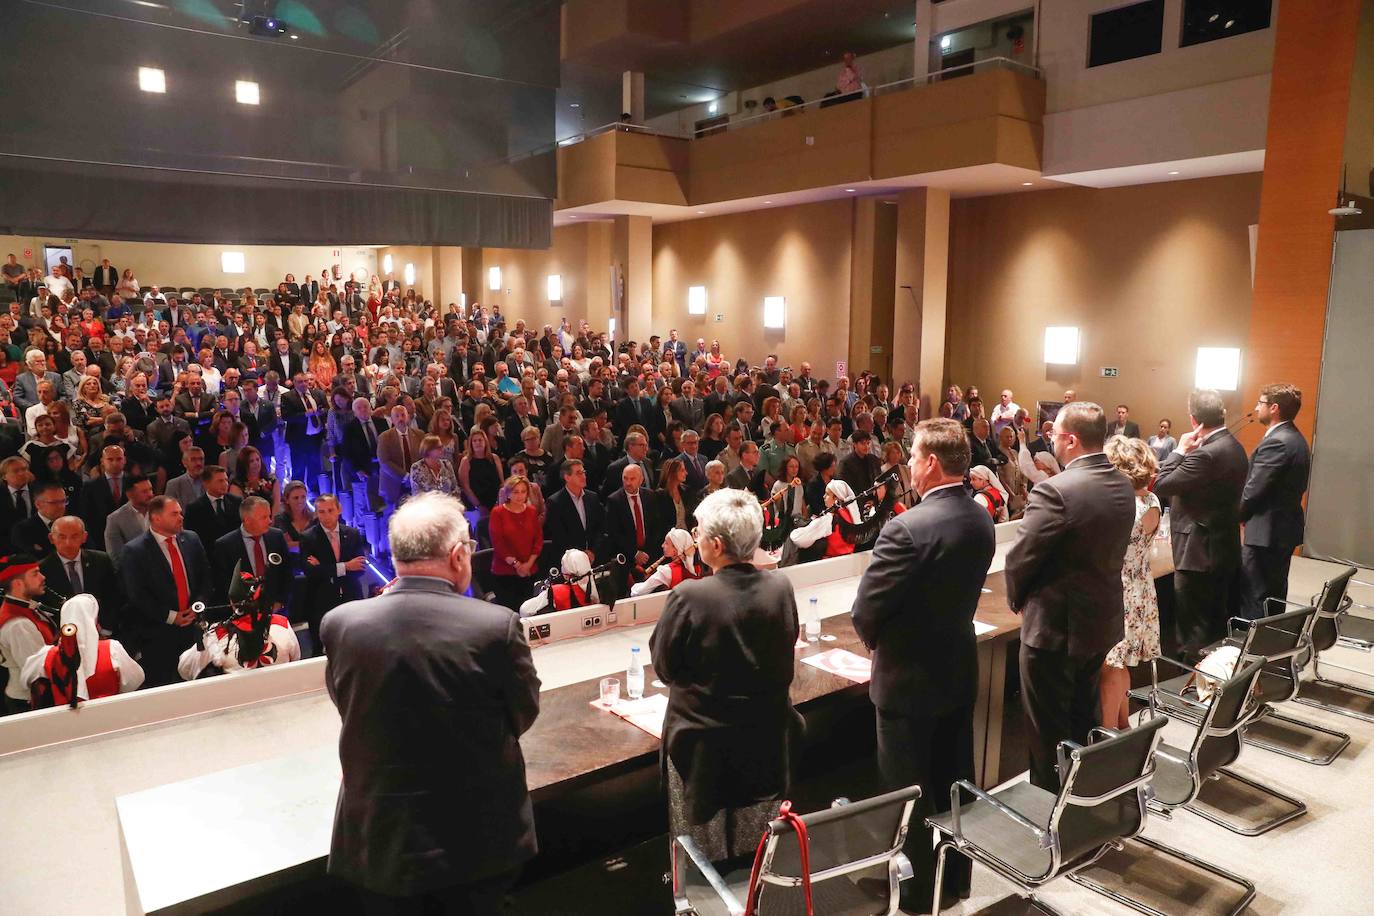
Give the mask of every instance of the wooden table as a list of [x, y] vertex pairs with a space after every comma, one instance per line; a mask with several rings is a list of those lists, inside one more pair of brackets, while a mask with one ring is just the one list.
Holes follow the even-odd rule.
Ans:
[[[599, 677], [540, 693], [541, 712], [534, 726], [521, 738], [530, 789], [536, 800], [639, 766], [654, 765], [660, 742], [639, 728], [591, 705], [598, 692]], [[998, 784], [1007, 648], [1020, 629], [1020, 617], [1008, 610], [1002, 572], [989, 573], [975, 619], [995, 628], [978, 636], [979, 683], [975, 716], [975, 769], [978, 785], [989, 787]], [[866, 697], [867, 687], [801, 662], [801, 658], [837, 648], [872, 657], [857, 636], [847, 614], [822, 620], [822, 634], [836, 637], [797, 651], [796, 673], [790, 689], [792, 702], [805, 713], [805, 704], [847, 690]], [[651, 668], [646, 671], [646, 693], [663, 692], [647, 686], [652, 680]], [[606, 671], [603, 676], [616, 676], [619, 671]]]

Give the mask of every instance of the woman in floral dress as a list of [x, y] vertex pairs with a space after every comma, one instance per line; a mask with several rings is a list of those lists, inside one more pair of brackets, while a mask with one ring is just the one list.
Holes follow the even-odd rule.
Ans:
[[1160, 634], [1158, 605], [1150, 568], [1150, 548], [1161, 518], [1160, 501], [1149, 489], [1158, 469], [1158, 462], [1153, 452], [1143, 440], [1117, 435], [1107, 441], [1105, 451], [1110, 461], [1132, 481], [1136, 496], [1134, 525], [1123, 563], [1122, 576], [1125, 612], [1125, 636], [1106, 656], [1100, 680], [1100, 696], [1103, 727], [1121, 729], [1129, 727], [1129, 706], [1130, 668], [1160, 655]]

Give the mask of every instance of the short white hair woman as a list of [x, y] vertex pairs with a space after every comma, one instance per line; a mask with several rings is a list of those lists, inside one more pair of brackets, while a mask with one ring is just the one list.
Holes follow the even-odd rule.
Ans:
[[789, 788], [789, 745], [798, 733], [799, 720], [787, 696], [794, 672], [794, 645], [799, 631], [795, 597], [790, 581], [780, 573], [757, 569], [751, 562], [762, 533], [762, 513], [757, 500], [746, 491], [728, 489], [709, 494], [696, 509], [700, 560], [715, 571], [713, 576], [684, 582], [672, 591], [649, 644], [655, 672], [670, 690], [663, 729], [662, 762], [669, 799], [670, 836], [690, 835], [711, 861], [753, 854], [759, 836]]

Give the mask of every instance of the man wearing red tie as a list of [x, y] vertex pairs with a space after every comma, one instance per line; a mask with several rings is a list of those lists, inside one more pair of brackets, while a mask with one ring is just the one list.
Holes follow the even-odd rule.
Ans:
[[194, 534], [183, 531], [183, 513], [181, 505], [170, 497], [156, 496], [149, 505], [149, 530], [128, 543], [124, 549], [120, 568], [129, 600], [126, 622], [129, 640], [141, 655], [140, 662], [147, 676], [145, 686], [157, 686], [178, 682], [177, 663], [180, 654], [196, 641], [195, 614], [190, 608], [195, 602], [209, 600], [211, 585], [211, 571], [204, 548]]
[[216, 600], [222, 604], [228, 601], [232, 579], [236, 565], [243, 571], [263, 578], [263, 605], [276, 612], [287, 605], [293, 580], [291, 569], [285, 562], [289, 549], [283, 533], [271, 526], [272, 516], [270, 503], [261, 497], [249, 496], [239, 506], [240, 525], [217, 539], [213, 548], [214, 592]]
[[[661, 545], [667, 529], [660, 518], [657, 499], [642, 487], [644, 479], [642, 468], [637, 464], [627, 464], [621, 473], [623, 487], [612, 494], [607, 501], [604, 527], [595, 554], [605, 562], [619, 555], [626, 556], [625, 571], [628, 580], [637, 581], [643, 578], [643, 570], [661, 551]], [[628, 591], [628, 581], [624, 585]]]

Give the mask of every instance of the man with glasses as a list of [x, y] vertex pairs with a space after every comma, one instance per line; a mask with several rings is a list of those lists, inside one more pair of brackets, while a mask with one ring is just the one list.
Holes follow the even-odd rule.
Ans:
[[328, 658], [324, 682], [342, 718], [338, 749], [343, 773], [328, 872], [360, 888], [370, 908], [382, 912], [435, 911], [492, 914], [503, 912], [504, 897], [524, 862], [536, 853], [536, 837], [519, 736], [530, 728], [539, 712], [539, 682], [519, 618], [507, 609], [464, 596], [472, 571], [472, 543], [461, 503], [452, 497], [430, 492], [409, 499], [390, 519], [388, 537], [398, 578], [383, 595], [333, 608], [319, 627]]
[[49, 534], [57, 520], [66, 514], [67, 502], [65, 491], [61, 485], [55, 482], [46, 482], [33, 487], [35, 513], [13, 528], [12, 540], [16, 550], [30, 554], [40, 560], [55, 550]]
[[1265, 615], [1265, 603], [1269, 598], [1287, 599], [1289, 570], [1293, 553], [1303, 540], [1305, 522], [1302, 498], [1308, 484], [1310, 457], [1309, 444], [1293, 422], [1302, 406], [1302, 392], [1296, 386], [1280, 383], [1262, 387], [1254, 414], [1265, 430], [1263, 438], [1250, 457], [1249, 470], [1241, 499], [1240, 519], [1244, 526], [1241, 556], [1241, 614], [1253, 620]]

